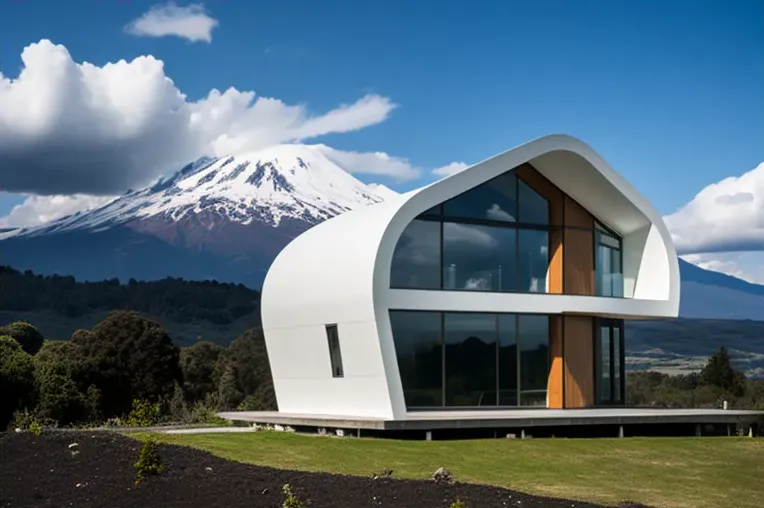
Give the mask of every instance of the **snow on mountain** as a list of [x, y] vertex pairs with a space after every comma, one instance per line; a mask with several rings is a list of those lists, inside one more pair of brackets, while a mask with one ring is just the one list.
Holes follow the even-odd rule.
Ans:
[[69, 216], [38, 227], [14, 230], [3, 233], [0, 239], [15, 236], [34, 236], [83, 230], [98, 231], [137, 220], [159, 217], [177, 222], [190, 214], [212, 213], [229, 221], [245, 225], [257, 221], [277, 228], [284, 219], [295, 219], [310, 224], [314, 224], [353, 208], [378, 203], [399, 194], [381, 184], [364, 184], [328, 158], [316, 146], [291, 144], [277, 146], [251, 153], [219, 158], [204, 157], [186, 166], [169, 178], [163, 179], [140, 191], [131, 191], [98, 208]]

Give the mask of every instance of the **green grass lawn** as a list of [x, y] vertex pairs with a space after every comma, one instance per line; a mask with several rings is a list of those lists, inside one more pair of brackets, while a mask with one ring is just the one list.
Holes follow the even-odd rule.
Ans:
[[449, 469], [458, 481], [491, 484], [536, 494], [615, 504], [624, 501], [633, 501], [661, 507], [710, 507], [761, 508], [764, 504], [764, 439], [732, 438], [530, 439], [526, 440], [494, 439], [458, 441], [400, 441], [396, 440], [318, 437], [274, 432], [240, 434], [155, 435], [162, 442], [196, 447], [232, 460], [287, 469], [338, 473], [367, 476], [387, 468], [393, 469], [393, 477], [426, 479], [440, 466]]

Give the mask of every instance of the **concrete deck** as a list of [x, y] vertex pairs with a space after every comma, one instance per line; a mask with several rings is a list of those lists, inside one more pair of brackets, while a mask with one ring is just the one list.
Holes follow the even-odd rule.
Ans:
[[546, 409], [487, 410], [476, 411], [450, 410], [409, 412], [406, 419], [390, 420], [360, 417], [311, 414], [293, 414], [277, 412], [223, 412], [218, 415], [228, 420], [296, 427], [383, 430], [420, 430], [498, 428], [524, 428], [581, 425], [701, 424], [749, 424], [764, 417], [764, 411], [708, 409], [603, 408], [558, 410]]

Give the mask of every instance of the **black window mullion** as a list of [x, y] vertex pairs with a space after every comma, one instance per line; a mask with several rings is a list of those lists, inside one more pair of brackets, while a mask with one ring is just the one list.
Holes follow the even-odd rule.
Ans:
[[499, 315], [497, 312], [495, 315], [495, 330], [496, 352], [495, 367], [496, 365], [496, 378], [495, 382], [496, 388], [496, 406], [498, 406], [500, 402], [500, 342], [499, 319]]
[[445, 313], [441, 311], [440, 316], [440, 329], [441, 351], [441, 362], [442, 366], [441, 385], [442, 383], [441, 392], [441, 406], [444, 407], [446, 406], [446, 356], [445, 333]]
[[519, 315], [514, 313], [515, 329], [516, 357], [516, 382], [517, 386], [516, 389], [516, 393], [517, 407], [521, 406], [521, 338], [519, 332]]
[[440, 233], [439, 237], [440, 247], [439, 251], [440, 277], [440, 286], [439, 286], [441, 290], [445, 289], [444, 282], [444, 269], [445, 271], [444, 262], [444, 222], [441, 220], [439, 224], [440, 228]]

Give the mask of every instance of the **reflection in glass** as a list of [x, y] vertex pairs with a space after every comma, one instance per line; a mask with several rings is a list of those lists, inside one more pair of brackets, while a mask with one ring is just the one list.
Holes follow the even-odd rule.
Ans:
[[599, 296], [610, 296], [623, 297], [623, 279], [621, 267], [621, 263], [620, 240], [605, 232], [599, 226], [595, 232], [596, 254], [596, 294]]
[[611, 401], [611, 384], [610, 369], [611, 355], [610, 342], [611, 338], [610, 334], [611, 326], [601, 326], [599, 336], [600, 341], [599, 348], [599, 363], [598, 367], [600, 390], [600, 401], [604, 403]]
[[622, 392], [621, 391], [622, 385], [620, 368], [621, 370], [620, 343], [620, 328], [614, 326], [612, 329], [613, 357], [612, 359], [613, 363], [613, 372], [614, 376], [613, 389], [613, 402], [617, 403], [621, 401]]
[[455, 217], [494, 220], [504, 222], [517, 222], [517, 181], [514, 172], [508, 172], [490, 181], [480, 185], [444, 203], [443, 208], [443, 215], [450, 217]]
[[497, 335], [495, 314], [451, 313], [446, 313], [444, 323], [445, 353], [445, 406], [477, 406], [496, 405], [496, 347]]
[[512, 314], [499, 314], [498, 319], [499, 347], [499, 366], [498, 370], [499, 400], [498, 402], [500, 406], [518, 406], [518, 366], [516, 326], [516, 315]]
[[549, 265], [549, 254], [548, 250], [549, 234], [546, 230], [523, 229], [518, 231], [519, 246], [518, 251], [518, 261], [519, 277], [517, 290], [522, 292], [541, 293], [547, 292], [547, 276]]
[[522, 180], [518, 180], [518, 200], [519, 206], [518, 221], [527, 224], [540, 224], [545, 225], [549, 224], [549, 204], [547, 200], [535, 191]]
[[443, 226], [443, 277], [444, 289], [456, 289], [486, 291], [511, 291], [515, 290], [516, 268], [516, 230], [507, 228], [461, 224], [446, 222]]
[[402, 234], [396, 246], [393, 256], [391, 268], [391, 287], [398, 288], [441, 289], [440, 275], [440, 239], [441, 223], [432, 221], [414, 220], [407, 227]]
[[424, 407], [443, 406], [442, 376], [442, 368], [443, 352], [441, 342], [441, 312], [426, 312], [390, 311], [390, 320], [405, 402], [408, 407]]
[[413, 311], [400, 311], [390, 310], [390, 319], [405, 401], [408, 408], [428, 407], [545, 406], [549, 372], [548, 317], [543, 315], [530, 315]]
[[546, 405], [547, 384], [549, 373], [549, 332], [548, 317], [541, 315], [518, 315], [518, 329], [520, 349], [520, 405], [527, 406]]

